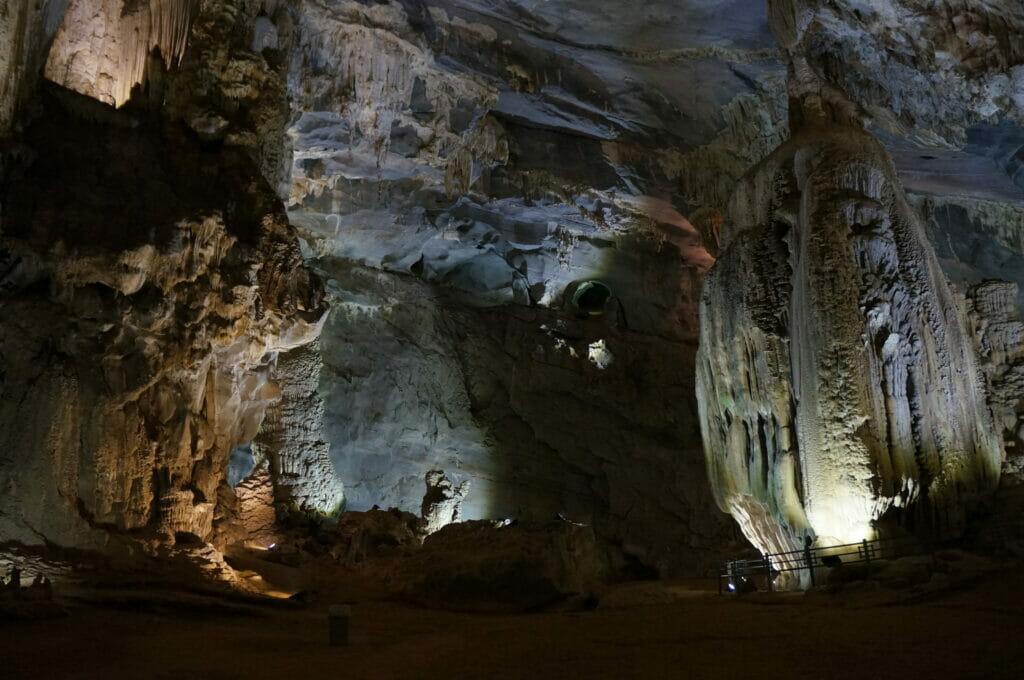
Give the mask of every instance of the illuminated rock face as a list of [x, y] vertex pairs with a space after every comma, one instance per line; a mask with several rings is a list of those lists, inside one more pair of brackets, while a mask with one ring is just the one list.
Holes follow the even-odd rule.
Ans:
[[[929, 126], [955, 140], [965, 128], [1005, 107], [1006, 118], [1020, 117], [1020, 109], [1011, 99], [972, 88], [946, 62], [930, 63], [921, 46], [941, 42], [950, 60], [968, 60], [986, 32], [998, 54], [989, 54], [966, 79], [1008, 85], [999, 73], [1021, 59], [996, 24], [980, 21], [972, 12], [958, 14], [957, 25], [978, 24], [972, 40], [959, 28], [946, 36], [937, 35], [916, 2], [879, 2], [854, 16], [813, 1], [771, 3], [772, 28], [789, 59], [791, 138], [740, 182], [722, 236], [720, 260], [709, 274], [702, 301], [701, 351], [698, 357], [698, 401], [710, 478], [720, 506], [735, 517], [750, 540], [766, 553], [799, 548], [805, 535], [821, 543], [854, 542], [873, 535], [890, 521], [929, 534], [955, 533], [962, 526], [966, 510], [989, 498], [999, 479], [1003, 444], [988, 405], [984, 379], [962, 308], [952, 293], [886, 150], [862, 126], [866, 109], [892, 134], [906, 134], [908, 126]], [[955, 89], [929, 110], [927, 101], [886, 99], [907, 93], [922, 82], [945, 83]], [[871, 80], [901, 70], [908, 78], [906, 93], [899, 82]], [[914, 50], [887, 51], [886, 44], [906, 37]], [[1022, 18], [1011, 8], [1006, 21]], [[903, 127], [890, 114], [897, 108]]]
[[[320, 341], [324, 364], [321, 386], [331, 459], [345, 482], [348, 510], [393, 506], [419, 513], [424, 474], [442, 468], [456, 489], [470, 481], [459, 515], [462, 519], [511, 517], [547, 521], [558, 513], [592, 525], [600, 539], [665, 574], [709, 567], [716, 546], [736, 537], [706, 489], [692, 380], [700, 281], [713, 259], [713, 226], [736, 177], [780, 142], [784, 128], [783, 66], [772, 48], [762, 5], [725, 0], [712, 9], [669, 2], [646, 3], [643, 17], [617, 2], [502, 3], [300, 2], [288, 81], [293, 113], [289, 134], [293, 155], [287, 207], [336, 301]], [[594, 279], [610, 287], [612, 300], [592, 316], [572, 303], [578, 286]], [[724, 24], [716, 11], [724, 6], [743, 19]], [[671, 31], [659, 25], [668, 14], [681, 20]], [[573, 46], [560, 38], [575, 32]]]
[[192, 21], [198, 12], [199, 0], [150, 0], [143, 2], [120, 0], [69, 0], [62, 24], [54, 39], [45, 67], [45, 77], [68, 88], [108, 104], [120, 106], [129, 99], [133, 87], [145, 83], [152, 50], [157, 49], [166, 65], [177, 65], [187, 46]]
[[324, 404], [318, 391], [323, 363], [318, 344], [314, 343], [282, 354], [273, 375], [282, 396], [268, 410], [253, 448], [256, 456], [269, 460], [277, 501], [287, 508], [292, 508], [301, 512], [332, 516], [344, 504], [344, 487], [331, 464], [323, 427]]
[[957, 529], [965, 507], [995, 489], [1002, 449], [987, 407], [972, 341], [963, 326], [959, 310], [925, 238], [920, 222], [908, 207], [883, 151], [869, 135], [852, 131], [811, 131], [796, 135], [740, 186], [734, 205], [733, 224], [723, 235], [723, 255], [705, 282], [698, 391], [710, 476], [721, 506], [737, 518], [748, 537], [766, 553], [798, 548], [807, 533], [826, 543], [847, 543], [873, 536], [875, 523], [891, 509], [922, 508], [912, 518], [919, 528]]
[[[272, 186], [284, 172], [284, 126], [287, 116], [282, 62], [275, 59], [265, 25], [254, 48], [256, 14], [268, 10], [280, 24], [276, 36], [286, 41], [288, 12], [225, 0], [202, 2], [75, 1], [13, 4], [0, 27], [0, 134], [6, 133], [18, 105], [35, 100], [21, 115], [18, 154], [4, 157], [0, 253], [0, 481], [0, 540], [91, 547], [141, 540], [144, 546], [194, 545], [195, 538], [221, 543], [239, 534], [229, 526], [236, 502], [223, 477], [231, 448], [254, 440], [268, 406], [301, 400], [304, 371], [279, 379], [277, 358], [317, 337], [326, 311], [321, 282], [305, 268], [294, 233]], [[316, 466], [316, 445], [305, 447], [296, 435], [293, 449], [309, 449], [310, 461], [288, 458], [291, 467], [309, 473], [308, 483], [280, 487], [295, 492], [297, 506], [337, 507], [341, 486]], [[144, 86], [123, 112], [98, 103], [122, 104], [137, 83]], [[41, 83], [42, 75], [85, 96]], [[165, 64], [150, 58], [157, 47]], [[304, 365], [297, 355], [285, 363]]]
[[[207, 540], [211, 535], [217, 496], [231, 448], [254, 438], [267, 406], [279, 397], [269, 375], [278, 354], [315, 338], [324, 314], [321, 286], [303, 267], [297, 243], [278, 200], [245, 153], [235, 150], [205, 151], [171, 123], [158, 136], [146, 121], [106, 110], [79, 95], [65, 94], [60, 101], [47, 99], [48, 115], [27, 130], [23, 142], [36, 153], [12, 168], [4, 189], [0, 350], [2, 355], [0, 415], [0, 534], [9, 539], [35, 543], [42, 537], [61, 545], [94, 546], [108, 540], [107, 530], [157, 538], [186, 532]], [[66, 200], [53, 201], [52, 187], [60, 186]]]
[[[547, 520], [562, 512], [575, 521], [591, 523], [602, 539], [625, 542], [630, 552], [652, 565], [663, 564], [666, 571], [695, 569], [731, 530], [708, 493], [696, 425], [692, 374], [699, 275], [683, 263], [674, 249], [628, 242], [632, 252], [627, 258], [607, 247], [598, 249], [581, 236], [573, 269], [584, 277], [595, 253], [608, 255], [611, 269], [604, 272], [624, 312], [580, 319], [566, 296], [557, 296], [551, 307], [519, 305], [484, 308], [468, 306], [447, 290], [409, 274], [323, 254], [318, 260], [335, 301], [320, 340], [324, 363], [320, 389], [325, 403], [325, 432], [334, 464], [345, 484], [348, 510], [393, 506], [420, 513], [425, 473], [442, 468], [456, 489], [470, 481], [458, 515], [463, 519], [512, 518]], [[588, 358], [588, 347], [603, 339], [615, 359], [603, 369]], [[354, 229], [335, 242], [338, 248], [351, 248], [365, 237]], [[538, 247], [534, 262], [540, 264], [557, 253], [554, 244]], [[467, 245], [447, 244], [475, 256], [467, 237]], [[573, 275], [555, 264], [554, 276]]]
[[[459, 517], [516, 516], [546, 520], [560, 512], [594, 523], [603, 539], [665, 572], [706, 562], [714, 545], [735, 535], [713, 507], [703, 476], [693, 393], [697, 295], [714, 247], [713, 230], [735, 178], [777, 144], [785, 128], [782, 65], [771, 46], [763, 5], [745, 0], [723, 0], [684, 9], [671, 0], [650, 3], [643, 17], [610, 0], [561, 3], [552, 17], [544, 3], [409, 2], [310, 2], [66, 0], [46, 15], [21, 2], [28, 24], [4, 34], [33, 35], [32, 68], [0, 62], [0, 75], [25, 92], [64, 86], [94, 99], [186, 128], [210, 151], [208, 166], [223, 168], [219, 154], [245, 154], [284, 197], [338, 303], [320, 347], [324, 368], [317, 395], [305, 351], [275, 359], [276, 340], [253, 370], [260, 374], [259, 396], [243, 397], [247, 427], [227, 431], [214, 448], [190, 447], [193, 468], [223, 465], [226, 446], [243, 443], [267, 407], [262, 443], [278, 452], [270, 455], [277, 501], [320, 511], [337, 506], [341, 488], [322, 458], [325, 445], [346, 483], [347, 501], [355, 510], [378, 504], [418, 509], [426, 471], [444, 468], [457, 488], [468, 488]], [[125, 529], [159, 528], [205, 536], [230, 514], [230, 491], [209, 475], [192, 485], [183, 454], [172, 491], [146, 511], [152, 455], [111, 474], [140, 493]], [[128, 233], [159, 250], [163, 235], [151, 213], [127, 228], [95, 229], [114, 263]], [[614, 299], [604, 314], [582, 317], [571, 301], [576, 285], [596, 278], [611, 287]], [[245, 173], [222, 188], [221, 211], [249, 204]], [[151, 423], [141, 442], [177, 436], [178, 420]], [[159, 186], [161, 162], [144, 154], [130, 166]], [[225, 284], [219, 259], [189, 293]], [[136, 185], [113, 172], [96, 183], [104, 193]], [[122, 200], [113, 198], [95, 212], [120, 215]], [[662, 25], [671, 14], [687, 28], [681, 33]], [[253, 367], [231, 354], [240, 376]], [[45, 237], [59, 241], [63, 230], [53, 223]], [[321, 432], [317, 423], [321, 401], [328, 417]], [[720, 7], [743, 20], [722, 22]], [[242, 255], [227, 248], [229, 270]], [[119, 509], [101, 519], [116, 528]], [[563, 9], [574, 17], [554, 30]], [[162, 336], [155, 347], [185, 342]], [[575, 46], [555, 36], [575, 32]], [[704, 82], [696, 98], [688, 83]], [[183, 219], [199, 213], [170, 210]]]
[[[457, 490], [470, 480], [458, 517], [569, 518], [592, 523], [598, 538], [664, 573], [700, 569], [734, 533], [707, 488], [694, 389], [698, 299], [736, 182], [787, 138], [786, 67], [801, 59], [813, 82], [841, 93], [823, 96], [829, 126], [847, 131], [867, 111], [908, 186], [942, 244], [942, 266], [970, 284], [1011, 273], [1024, 284], [1020, 216], [1007, 202], [1020, 183], [1015, 112], [1020, 84], [1019, 1], [874, 0], [868, 3], [648, 0], [642, 12], [619, 0], [296, 0], [292, 2], [237, 0], [16, 0], [0, 25], [0, 136], [21, 104], [22, 122], [48, 115], [54, 83], [124, 109], [122, 117], [65, 95], [72, 132], [84, 116], [124, 134], [52, 134], [108, 163], [90, 164], [37, 137], [23, 140], [50, 171], [23, 170], [31, 153], [2, 155], [4, 181], [27, 171], [40, 211], [16, 227], [17, 193], [4, 195], [3, 315], [4, 394], [39, 396], [39, 423], [3, 435], [14, 464], [0, 470], [13, 500], [0, 519], [20, 535], [78, 540], [80, 526], [226, 537], [233, 494], [220, 480], [229, 447], [251, 441], [268, 451], [269, 469], [254, 480], [263, 524], [269, 480], [278, 504], [324, 513], [344, 499], [356, 511], [377, 504], [419, 511], [425, 473], [443, 468]], [[963, 345], [946, 315], [951, 307], [880, 149], [861, 142], [862, 133], [802, 129], [804, 110], [797, 107], [799, 135], [745, 184], [722, 243], [727, 254], [709, 283], [715, 345], [704, 356], [705, 385], [728, 396], [705, 404], [712, 440], [737, 452], [755, 444], [778, 456], [721, 458], [717, 475], [749, 534], [763, 544], [788, 548], [810, 528], [831, 536], [912, 498], [944, 499], [957, 450], [988, 450], [969, 426], [928, 429], [932, 409], [949, 421], [978, 403], [966, 377], [942, 373]], [[319, 293], [300, 265], [291, 232], [268, 185], [284, 198], [310, 263], [325, 277], [335, 305], [317, 346], [295, 349], [316, 334]], [[791, 271], [796, 256], [842, 275], [833, 311], [814, 267]], [[58, 362], [79, 387], [36, 389], [31, 365], [56, 373]], [[579, 308], [575, 293], [594, 280], [611, 290], [601, 310]], [[843, 498], [838, 516], [805, 490], [812, 476]], [[830, 373], [823, 353], [833, 334], [850, 348]], [[985, 486], [983, 465], [972, 465], [963, 500]], [[795, 295], [822, 319], [797, 325]], [[7, 400], [4, 423], [26, 420], [26, 407]], [[201, 163], [181, 159], [178, 135], [201, 152]], [[757, 379], [750, 386], [722, 376], [743, 366]], [[832, 453], [807, 466], [806, 441]], [[967, 221], [983, 248], [960, 248]], [[813, 233], [823, 242], [786, 245], [793, 233]], [[1019, 431], [1012, 408], [1001, 411], [1005, 431]], [[857, 208], [841, 203], [836, 186], [855, 193]], [[55, 421], [74, 423], [44, 447]], [[145, 150], [167, 128], [167, 148]], [[114, 414], [96, 417], [82, 404], [98, 404]], [[943, 404], [943, 390], [969, 406]], [[217, 199], [191, 202], [214, 187]], [[856, 283], [865, 271], [882, 283]]]
[[423, 519], [425, 535], [432, 534], [447, 525], [461, 520], [461, 505], [470, 488], [470, 481], [465, 481], [457, 487], [453, 487], [451, 481], [439, 470], [430, 470], [425, 477], [427, 491], [422, 502], [420, 515]]
[[275, 486], [267, 465], [260, 465], [248, 477], [234, 488], [237, 503], [238, 525], [243, 531], [244, 540], [250, 544], [267, 549], [278, 541], [276, 514], [274, 504], [274, 496]]

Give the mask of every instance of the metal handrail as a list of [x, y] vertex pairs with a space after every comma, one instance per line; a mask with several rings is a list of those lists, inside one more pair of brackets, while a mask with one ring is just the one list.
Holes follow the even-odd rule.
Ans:
[[879, 559], [884, 546], [886, 553], [894, 552], [893, 547], [901, 545], [921, 546], [920, 540], [910, 537], [891, 537], [823, 547], [809, 547], [799, 550], [768, 554], [756, 559], [742, 559], [726, 562], [719, 570], [718, 577], [719, 593], [723, 593], [723, 581], [731, 591], [737, 588], [735, 581], [753, 576], [764, 576], [769, 591], [774, 590], [774, 581], [778, 574], [797, 571], [808, 570], [811, 584], [815, 584], [815, 568], [822, 566], [837, 566], [841, 564], [867, 563]]
[[[723, 581], [735, 589], [735, 584], [728, 579], [746, 579], [751, 576], [764, 577], [769, 590], [774, 590], [774, 578], [781, 573], [807, 570], [811, 584], [815, 586], [815, 569], [821, 566], [834, 566], [863, 563], [889, 557], [927, 553], [933, 550], [936, 545], [954, 537], [947, 535], [928, 542], [911, 536], [882, 538], [824, 547], [807, 547], [797, 550], [768, 554], [756, 559], [740, 559], [727, 562], [718, 570], [719, 593], [723, 593]], [[1004, 541], [1011, 537], [1024, 537], [1024, 517], [1015, 516], [1011, 517], [1000, 516], [988, 521], [983, 530]]]

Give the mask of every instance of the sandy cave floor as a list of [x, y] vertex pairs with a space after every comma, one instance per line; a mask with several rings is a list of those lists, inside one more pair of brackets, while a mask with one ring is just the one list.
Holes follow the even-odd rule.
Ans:
[[350, 646], [335, 649], [326, 644], [325, 606], [313, 605], [301, 610], [265, 610], [256, 615], [151, 606], [144, 611], [77, 606], [64, 619], [0, 625], [0, 678], [7, 680], [65, 678], [218, 680], [316, 678], [474, 679], [549, 678], [859, 678], [936, 678], [991, 679], [1024, 677], [1024, 570], [1017, 568], [992, 574], [975, 584], [910, 605], [857, 606], [857, 601], [789, 594], [741, 599], [719, 597], [688, 585], [675, 603], [588, 611], [494, 615], [457, 613], [423, 609], [391, 602], [373, 601], [354, 605]]

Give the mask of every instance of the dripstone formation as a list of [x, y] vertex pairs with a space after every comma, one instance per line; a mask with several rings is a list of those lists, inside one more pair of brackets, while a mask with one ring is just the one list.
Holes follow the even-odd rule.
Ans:
[[[919, 217], [909, 205], [889, 154], [863, 126], [879, 104], [876, 90], [862, 90], [857, 70], [839, 72], [822, 53], [824, 36], [837, 30], [833, 11], [810, 3], [772, 2], [772, 25], [789, 58], [790, 139], [749, 173], [735, 192], [717, 263], [705, 281], [697, 389], [709, 474], [720, 506], [735, 517], [748, 537], [763, 553], [797, 550], [808, 536], [825, 545], [856, 542], [906, 528], [927, 536], [958, 535], [968, 512], [992, 496], [1005, 452], [989, 405], [986, 384], [973, 340], [964, 321], [965, 305], [951, 290], [931, 248]], [[954, 77], [941, 64], [927, 63], [919, 51], [897, 56], [936, 82]], [[986, 114], [983, 96], [945, 122], [945, 133]], [[1020, 60], [996, 23], [986, 23], [992, 44], [1006, 47], [1001, 68]], [[905, 121], [925, 123], [917, 101], [907, 103]], [[894, 2], [887, 9], [897, 15], [913, 9]], [[1019, 116], [1017, 108], [1003, 97], [1008, 117]], [[863, 23], [887, 22], [885, 15], [869, 15]], [[901, 30], [911, 33], [922, 26], [911, 20]], [[886, 39], [901, 35], [889, 24]], [[873, 42], [862, 39], [859, 49], [869, 49]]]
[[877, 532], [954, 533], [1024, 466], [1019, 314], [1024, 306], [1024, 64], [1024, 11], [1017, 0], [827, 2], [815, 0], [651, 0], [638, 7], [614, 0], [11, 0], [0, 15], [0, 544], [94, 548], [120, 555], [189, 553], [223, 576], [230, 545], [278, 549], [295, 560], [324, 552], [339, 512], [351, 558], [389, 545], [416, 548], [421, 523], [437, 547], [486, 543], [495, 527], [533, 526], [507, 546], [555, 545], [559, 564], [609, 565], [612, 573], [667, 576], [702, 573], [750, 541], [764, 552], [859, 539]]
[[[82, 94], [39, 81], [30, 68], [47, 42], [40, 37], [17, 64], [27, 72], [7, 74], [23, 88], [34, 86], [31, 109], [5, 159], [0, 250], [0, 450], [0, 537], [30, 545], [44, 541], [63, 547], [103, 548], [116, 554], [132, 540], [152, 549], [218, 541], [226, 464], [232, 447], [255, 438], [267, 409], [281, 394], [270, 375], [279, 354], [317, 338], [327, 309], [321, 282], [306, 269], [283, 207], [260, 168], [267, 159], [241, 135], [235, 144], [208, 144], [174, 112], [178, 85], [159, 59], [142, 69], [103, 70], [95, 82], [110, 88], [116, 104], [148, 73], [149, 87], [119, 111], [110, 107], [71, 70], [61, 71]], [[239, 16], [216, 16], [217, 3], [204, 3], [203, 25], [190, 27], [188, 17], [156, 18], [170, 3], [134, 7], [153, 16], [144, 22], [155, 43], [130, 32], [136, 47], [99, 39], [62, 53], [79, 66], [101, 53], [112, 59], [147, 59], [151, 48], [173, 38], [175, 60], [190, 29], [198, 45]], [[78, 21], [133, 20], [121, 3], [105, 3], [103, 12], [89, 13], [85, 2], [72, 2], [54, 44], [56, 50], [80, 35]], [[224, 103], [227, 93], [206, 93]], [[40, 31], [56, 28], [44, 20]]]

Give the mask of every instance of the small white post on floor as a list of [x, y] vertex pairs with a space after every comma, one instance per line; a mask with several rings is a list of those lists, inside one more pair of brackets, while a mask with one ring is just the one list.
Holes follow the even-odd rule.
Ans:
[[351, 605], [332, 605], [329, 609], [328, 619], [329, 627], [329, 644], [332, 646], [344, 646], [348, 644], [349, 640], [349, 628], [351, 616]]

